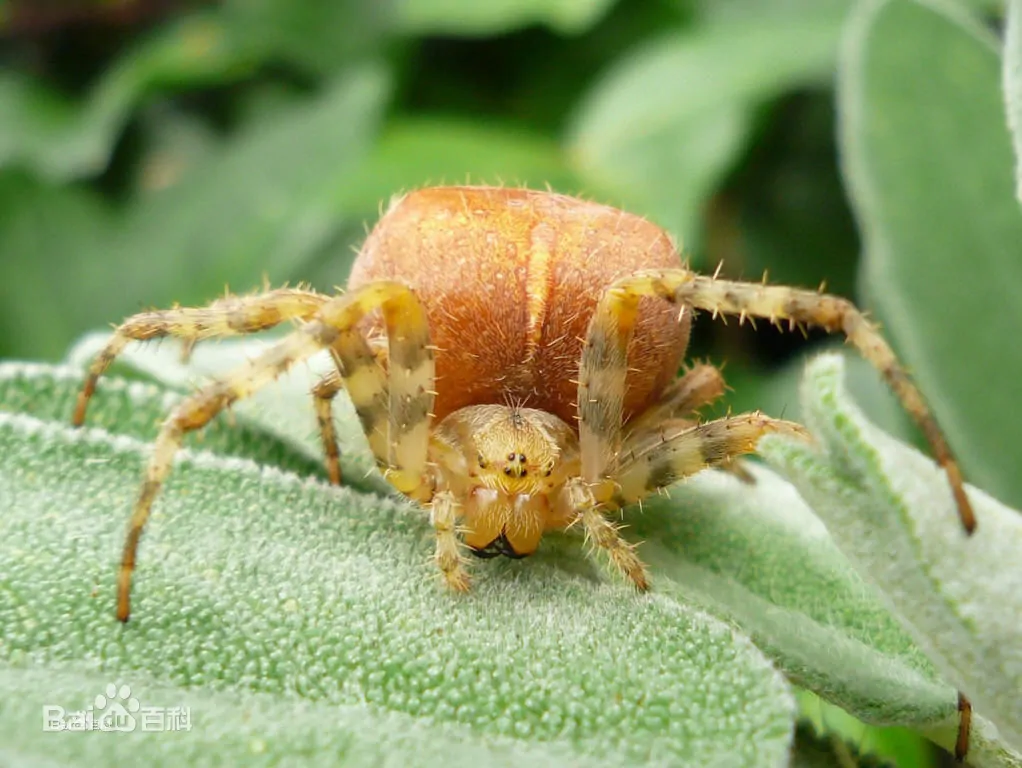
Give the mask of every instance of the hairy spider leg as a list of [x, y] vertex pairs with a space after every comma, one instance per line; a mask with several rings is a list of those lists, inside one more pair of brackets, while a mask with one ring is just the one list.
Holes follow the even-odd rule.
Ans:
[[452, 491], [441, 491], [435, 495], [430, 506], [430, 520], [435, 532], [436, 542], [434, 560], [442, 575], [447, 586], [459, 592], [466, 592], [471, 584], [466, 565], [466, 559], [463, 553], [457, 525], [461, 506]]
[[[312, 390], [314, 410], [321, 439], [329, 481], [336, 485], [341, 484], [342, 478], [340, 462], [340, 451], [332, 412], [333, 400], [344, 387], [344, 382], [340, 372], [342, 363], [338, 355], [338, 351], [332, 348], [331, 352], [337, 366], [322, 377]], [[375, 387], [377, 392], [386, 387], [385, 376], [388, 346], [386, 338], [377, 337], [370, 340], [368, 346], [377, 361], [379, 369], [373, 382], [366, 382], [370, 388]], [[358, 344], [361, 335], [357, 338], [340, 342], [358, 347], [358, 351], [352, 354], [363, 354]], [[384, 449], [381, 443], [379, 449]]]
[[717, 367], [707, 364], [696, 364], [671, 383], [664, 391], [656, 403], [637, 415], [624, 425], [624, 441], [629, 435], [641, 433], [655, 427], [668, 420], [681, 419], [695, 415], [697, 410], [715, 401], [724, 394], [726, 387], [722, 374]]
[[606, 483], [592, 486], [582, 477], [573, 478], [566, 486], [565, 493], [570, 507], [586, 532], [587, 539], [597, 548], [606, 551], [612, 563], [641, 590], [648, 590], [648, 577], [644, 565], [635, 552], [635, 546], [620, 537], [620, 527], [608, 520], [604, 513], [626, 506], [701, 470], [712, 467], [726, 467], [738, 457], [754, 451], [761, 437], [769, 433], [780, 433], [808, 438], [805, 428], [797, 424], [771, 418], [756, 412], [696, 424], [684, 419], [671, 420], [656, 428], [636, 433], [626, 441], [613, 473]]
[[344, 387], [343, 380], [337, 369], [332, 369], [319, 380], [312, 390], [314, 410], [321, 439], [329, 481], [332, 485], [340, 485], [342, 480], [340, 461], [340, 451], [332, 411], [333, 400]]
[[923, 397], [878, 331], [848, 299], [787, 287], [730, 281], [699, 275], [684, 269], [643, 271], [616, 281], [602, 296], [590, 324], [588, 337], [583, 350], [579, 389], [580, 435], [584, 477], [591, 484], [606, 480], [620, 447], [627, 344], [634, 330], [639, 300], [643, 296], [657, 296], [680, 305], [724, 315], [737, 315], [742, 320], [759, 317], [778, 325], [785, 319], [792, 328], [799, 325], [818, 326], [831, 333], [840, 332], [876, 367], [925, 435], [937, 461], [947, 475], [964, 529], [971, 534], [977, 523], [965, 491], [959, 466]]
[[182, 339], [188, 349], [198, 340], [253, 333], [269, 329], [285, 321], [310, 318], [330, 298], [308, 290], [284, 288], [256, 295], [221, 298], [204, 308], [178, 308], [143, 312], [130, 317], [117, 327], [112, 337], [94, 359], [89, 368], [83, 388], [78, 396], [72, 422], [76, 427], [83, 424], [88, 404], [95, 391], [98, 380], [130, 341], [151, 339], [170, 336]]
[[802, 426], [793, 422], [769, 418], [758, 411], [723, 418], [696, 425], [684, 420], [672, 420], [643, 433], [638, 433], [626, 440], [612, 476], [616, 489], [610, 501], [615, 507], [622, 507], [635, 502], [686, 477], [711, 467], [728, 467], [738, 456], [754, 452], [761, 437], [770, 433], [779, 433], [808, 439], [808, 434]]
[[[665, 390], [659, 401], [625, 424], [622, 441], [626, 446], [632, 437], [658, 428], [667, 421], [694, 426], [699, 423], [696, 412], [700, 408], [713, 402], [725, 393], [726, 387], [721, 370], [710, 364], [695, 364]], [[719, 468], [731, 474], [746, 484], [755, 484], [755, 478], [739, 459], [735, 457], [721, 462]]]
[[[411, 478], [421, 478], [425, 468], [427, 444], [418, 421], [408, 414], [429, 413], [432, 405], [433, 354], [429, 344], [428, 325], [421, 304], [408, 287], [392, 281], [379, 281], [326, 301], [312, 319], [267, 351], [179, 403], [161, 427], [127, 531], [118, 580], [117, 618], [126, 622], [130, 614], [130, 588], [139, 542], [157, 493], [168, 476], [185, 433], [203, 427], [221, 411], [273, 381], [295, 363], [337, 343], [343, 334], [349, 334], [368, 312], [381, 308], [386, 321], [391, 363], [389, 381], [382, 380], [382, 392], [369, 390], [365, 385], [379, 386], [381, 382], [359, 378], [367, 360], [345, 359], [344, 379], [363, 424], [387, 420], [386, 447], [370, 440], [378, 463], [400, 491], [415, 492]], [[375, 368], [375, 359], [366, 347], [366, 353]]]

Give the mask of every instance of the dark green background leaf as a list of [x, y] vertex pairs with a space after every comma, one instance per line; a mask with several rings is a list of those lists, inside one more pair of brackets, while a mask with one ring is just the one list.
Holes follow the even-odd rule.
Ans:
[[972, 480], [1015, 506], [1022, 505], [1022, 475], [1018, 471], [1018, 432], [1011, 417], [1013, 398], [991, 378], [1010, 383], [1022, 379], [1022, 354], [1014, 336], [1022, 321], [1022, 213], [1014, 197], [1013, 158], [999, 83], [1000, 63], [993, 36], [960, 15], [908, 0], [862, 5], [847, 35], [840, 79], [844, 162], [865, 241], [863, 275], [871, 299], [929, 398]]

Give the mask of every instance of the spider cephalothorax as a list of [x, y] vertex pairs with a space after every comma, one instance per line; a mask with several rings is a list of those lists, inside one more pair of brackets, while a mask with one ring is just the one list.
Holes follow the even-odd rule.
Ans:
[[435, 560], [448, 585], [461, 591], [470, 585], [464, 547], [479, 555], [520, 557], [535, 551], [545, 531], [578, 526], [640, 590], [649, 586], [645, 566], [606, 515], [707, 467], [727, 465], [770, 432], [803, 434], [799, 425], [751, 413], [700, 423], [694, 412], [724, 392], [718, 369], [698, 364], [677, 377], [694, 309], [842, 332], [880, 371], [923, 430], [948, 476], [966, 529], [975, 526], [958, 467], [922, 398], [876, 329], [845, 299], [787, 287], [736, 282], [698, 275], [681, 265], [677, 250], [662, 229], [615, 209], [552, 193], [488, 187], [440, 187], [417, 191], [396, 200], [371, 233], [356, 260], [346, 294], [333, 297], [291, 288], [219, 300], [206, 308], [141, 313], [124, 322], [92, 364], [73, 419], [80, 425], [97, 380], [129, 340], [171, 335], [191, 343], [206, 338], [259, 331], [289, 320], [303, 321], [298, 329], [259, 357], [178, 404], [162, 427], [129, 525], [119, 578], [118, 618], [129, 618], [130, 581], [141, 533], [183, 437], [313, 353], [329, 348], [338, 366], [312, 391], [331, 480], [340, 482], [339, 456], [331, 413], [332, 399], [343, 387], [349, 392], [382, 475], [399, 491], [428, 508], [436, 536]]

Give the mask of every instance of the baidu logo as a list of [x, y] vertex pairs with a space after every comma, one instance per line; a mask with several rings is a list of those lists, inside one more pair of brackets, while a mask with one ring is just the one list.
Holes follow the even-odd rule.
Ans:
[[69, 711], [59, 705], [43, 705], [43, 730], [51, 732], [67, 731], [72, 732], [98, 731], [111, 732], [154, 731], [191, 731], [191, 713], [188, 707], [161, 707], [143, 706], [132, 694], [129, 686], [109, 683], [104, 692], [96, 695], [91, 705], [82, 710]]

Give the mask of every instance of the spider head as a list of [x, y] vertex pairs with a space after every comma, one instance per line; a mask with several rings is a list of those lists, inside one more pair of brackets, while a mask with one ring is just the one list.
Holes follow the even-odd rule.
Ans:
[[498, 540], [507, 545], [508, 553], [527, 554], [534, 550], [551, 514], [553, 498], [568, 477], [579, 472], [577, 438], [571, 427], [549, 412], [515, 406], [482, 405], [467, 407], [453, 413], [441, 422], [434, 435], [434, 449], [443, 484], [459, 496], [467, 530], [465, 542], [476, 551], [484, 550]]
[[[471, 486], [486, 488], [510, 497], [525, 494], [531, 495], [545, 492], [564, 481], [564, 459], [575, 456], [577, 440], [571, 428], [555, 416], [540, 410], [512, 406], [480, 405], [461, 409], [443, 421], [437, 431], [437, 436], [447, 449], [446, 453], [457, 455], [457, 461], [444, 461], [448, 483], [456, 487], [468, 479]], [[452, 472], [462, 477], [450, 477]]]

